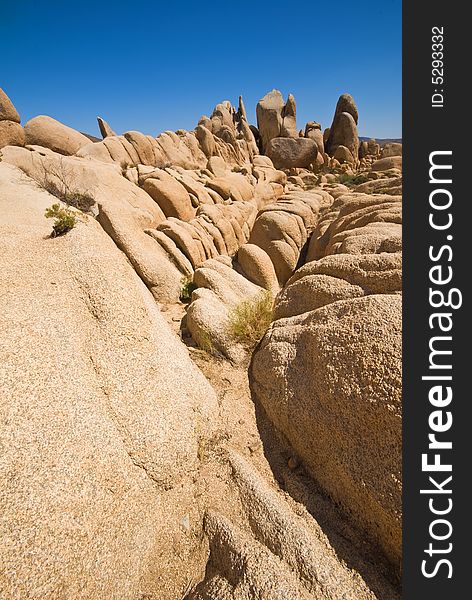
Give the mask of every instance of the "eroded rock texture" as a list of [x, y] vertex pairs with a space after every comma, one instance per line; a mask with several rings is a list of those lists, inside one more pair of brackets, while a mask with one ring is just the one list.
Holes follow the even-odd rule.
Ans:
[[[295, 97], [273, 90], [257, 104], [258, 127], [249, 124], [242, 96], [236, 108], [226, 99], [200, 118], [193, 131], [166, 131], [155, 137], [135, 130], [118, 135], [99, 116], [100, 142], [46, 116], [34, 117], [22, 128], [18, 112], [0, 89], [0, 229], [2, 293], [0, 361], [1, 391], [0, 524], [2, 541], [1, 598], [135, 598], [204, 600], [270, 598], [397, 600], [401, 528], [401, 144], [380, 145], [373, 140], [358, 143], [358, 110], [350, 94], [340, 96], [331, 127], [322, 133], [321, 124], [311, 120], [298, 132]], [[73, 214], [73, 228], [55, 238], [43, 212], [55, 202]], [[247, 320], [258, 336], [245, 339]], [[234, 333], [234, 314], [239, 315], [239, 336]]]
[[401, 553], [401, 198], [397, 196], [354, 194], [340, 196], [322, 215], [311, 238], [305, 263], [292, 277], [276, 299], [273, 324], [253, 356], [251, 371], [253, 391], [275, 426], [295, 449], [316, 481], [348, 512], [398, 567]]

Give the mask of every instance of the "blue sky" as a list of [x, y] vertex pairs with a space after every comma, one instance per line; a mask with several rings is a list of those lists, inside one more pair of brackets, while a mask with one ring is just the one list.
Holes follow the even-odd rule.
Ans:
[[359, 134], [375, 137], [401, 137], [401, 4], [399, 0], [276, 1], [256, 0], [181, 2], [142, 1], [0, 0], [0, 83], [15, 104], [24, 122], [38, 114], [48, 114], [79, 130], [98, 135], [96, 116], [103, 116], [118, 133], [134, 129], [155, 135], [166, 129], [193, 129], [202, 114], [210, 114], [216, 103], [228, 99], [236, 104], [239, 94], [243, 95], [250, 121], [255, 123], [255, 104], [264, 94], [274, 88], [293, 93], [297, 102], [297, 121], [300, 129], [309, 120], [317, 120], [325, 127], [330, 126], [337, 99], [342, 92], [350, 92], [359, 107]]

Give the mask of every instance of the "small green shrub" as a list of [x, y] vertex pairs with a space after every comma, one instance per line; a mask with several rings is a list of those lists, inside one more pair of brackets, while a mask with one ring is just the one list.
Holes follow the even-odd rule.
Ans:
[[249, 349], [254, 348], [266, 332], [271, 323], [273, 314], [273, 298], [270, 292], [264, 291], [251, 300], [243, 301], [232, 310], [229, 315], [229, 331], [234, 339]]
[[362, 174], [354, 175], [350, 175], [346, 173], [344, 173], [340, 175], [339, 179], [339, 183], [345, 184], [347, 185], [351, 184], [352, 185], [358, 185], [364, 183], [369, 180], [367, 176]]
[[192, 292], [197, 289], [197, 285], [193, 281], [193, 277], [188, 277], [183, 279], [180, 294], [180, 301], [184, 303], [189, 303], [191, 300]]
[[50, 237], [57, 237], [65, 234], [75, 227], [78, 220], [76, 214], [68, 208], [62, 207], [57, 203], [46, 209], [45, 214], [45, 218], [54, 218], [53, 231]]

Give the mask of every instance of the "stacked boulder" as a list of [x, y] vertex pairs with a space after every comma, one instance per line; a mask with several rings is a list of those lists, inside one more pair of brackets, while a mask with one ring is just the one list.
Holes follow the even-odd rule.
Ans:
[[20, 116], [9, 98], [4, 91], [0, 87], [0, 149], [6, 146], [12, 145], [17, 146], [25, 146], [25, 134], [23, 128], [20, 124]]
[[294, 97], [290, 94], [286, 103], [278, 90], [272, 90], [259, 101], [256, 108], [257, 121], [261, 142], [262, 152], [272, 159], [275, 169], [307, 168], [316, 161], [318, 150], [317, 143], [312, 139], [299, 137], [296, 122], [296, 105]]
[[338, 100], [332, 124], [329, 131], [325, 146], [327, 153], [341, 162], [355, 163], [358, 159], [359, 153], [359, 141], [357, 129], [358, 117], [358, 111], [354, 100], [350, 94], [342, 94]]
[[369, 156], [376, 157], [378, 158], [380, 154], [380, 145], [373, 139], [368, 140], [364, 140], [359, 143], [359, 159], [367, 158], [365, 157]]

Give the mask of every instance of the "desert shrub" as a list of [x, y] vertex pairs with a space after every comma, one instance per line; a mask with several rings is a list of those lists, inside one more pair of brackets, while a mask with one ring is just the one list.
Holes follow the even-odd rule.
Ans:
[[341, 183], [347, 185], [351, 184], [352, 185], [358, 185], [367, 181], [368, 181], [368, 177], [366, 175], [360, 174], [354, 175], [350, 175], [346, 173], [344, 173], [340, 175], [339, 179], [339, 183]]
[[210, 332], [206, 329], [202, 329], [199, 333], [198, 338], [198, 345], [201, 349], [209, 354], [214, 356], [218, 356], [219, 354], [214, 346], [212, 337]]
[[193, 281], [193, 277], [187, 277], [182, 280], [182, 285], [179, 298], [181, 302], [185, 303], [189, 303], [191, 300], [192, 292], [197, 289], [197, 285]]
[[73, 207], [85, 213], [89, 213], [95, 202], [94, 196], [87, 191], [79, 191], [74, 176], [73, 171], [67, 167], [62, 158], [57, 166], [51, 164], [47, 167], [43, 162], [42, 167], [42, 176], [37, 183], [49, 193], [68, 205]]
[[229, 318], [229, 331], [234, 339], [249, 349], [254, 347], [264, 335], [271, 323], [273, 312], [273, 299], [270, 292], [264, 291], [259, 294], [253, 299], [243, 301], [230, 311]]
[[66, 207], [61, 207], [61, 205], [57, 203], [46, 209], [45, 214], [45, 218], [54, 218], [53, 231], [50, 237], [57, 237], [63, 235], [72, 229], [77, 224], [77, 216], [72, 210]]

